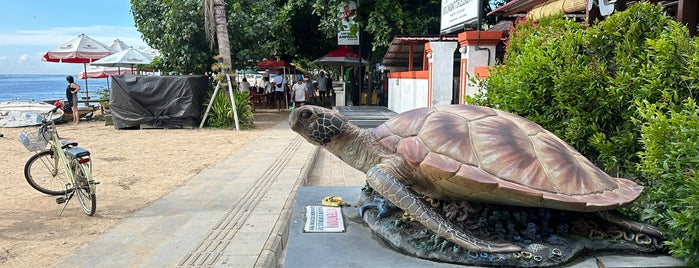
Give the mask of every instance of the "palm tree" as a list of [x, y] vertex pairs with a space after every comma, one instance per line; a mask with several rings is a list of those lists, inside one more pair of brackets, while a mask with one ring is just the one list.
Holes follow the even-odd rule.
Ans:
[[221, 58], [219, 62], [223, 64], [221, 71], [225, 72], [229, 70], [232, 65], [229, 41], [229, 36], [227, 26], [227, 22], [225, 8], [225, 0], [204, 0], [205, 27], [207, 39], [212, 49], [213, 48], [215, 39], [217, 41], [219, 54]]

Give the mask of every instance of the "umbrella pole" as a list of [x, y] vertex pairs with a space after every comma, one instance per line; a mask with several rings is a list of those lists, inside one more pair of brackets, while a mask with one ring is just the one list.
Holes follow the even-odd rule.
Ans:
[[[89, 96], [88, 83], [87, 74], [86, 63], [82, 63], [84, 64], [84, 71], [86, 75], [85, 83], [86, 101], [86, 106], [89, 106]], [[76, 105], [75, 103], [76, 107], [77, 107], [77, 102]]]

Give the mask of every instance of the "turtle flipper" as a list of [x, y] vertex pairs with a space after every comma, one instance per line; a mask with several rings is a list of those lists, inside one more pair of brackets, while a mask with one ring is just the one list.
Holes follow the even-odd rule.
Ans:
[[508, 243], [493, 243], [477, 238], [461, 229], [438, 213], [428, 204], [424, 202], [420, 196], [408, 187], [400, 177], [396, 175], [389, 169], [380, 164], [369, 169], [367, 173], [367, 177], [369, 185], [382, 196], [400, 208], [414, 216], [420, 223], [440, 236], [468, 250], [478, 252], [491, 252], [495, 253], [516, 252], [520, 251], [521, 247]]
[[377, 218], [380, 219], [385, 217], [398, 208], [390, 202], [381, 197], [375, 197], [373, 201], [361, 206], [359, 210], [360, 217], [363, 217], [364, 211], [370, 208], [378, 208]]
[[600, 211], [595, 214], [604, 220], [617, 225], [620, 227], [625, 228], [641, 233], [651, 236], [659, 238], [665, 237], [661, 230], [651, 225], [633, 221], [625, 218], [621, 215], [615, 211]]

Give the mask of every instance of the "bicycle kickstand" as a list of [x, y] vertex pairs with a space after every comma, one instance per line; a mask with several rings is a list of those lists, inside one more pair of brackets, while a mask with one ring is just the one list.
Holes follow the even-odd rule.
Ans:
[[62, 214], [67, 206], [72, 197], [74, 193], [75, 192], [71, 192], [64, 197], [60, 197], [56, 198], [56, 203], [59, 204], [64, 204], [64, 206], [59, 214], [59, 216], [62, 216]]

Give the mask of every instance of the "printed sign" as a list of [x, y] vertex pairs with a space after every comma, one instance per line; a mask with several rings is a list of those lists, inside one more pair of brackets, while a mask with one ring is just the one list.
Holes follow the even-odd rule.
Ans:
[[478, 19], [479, 5], [480, 0], [442, 0], [441, 11], [440, 32], [443, 34], [447, 34], [462, 29], [467, 24], [475, 22]]
[[306, 216], [306, 222], [304, 226], [304, 232], [345, 232], [345, 228], [343, 218], [341, 207], [312, 206], [305, 206]]
[[359, 45], [359, 31], [354, 35], [350, 35], [350, 28], [355, 24], [353, 20], [355, 18], [356, 14], [357, 5], [356, 1], [351, 0], [344, 5], [340, 6], [340, 11], [338, 15], [338, 19], [342, 21], [342, 30], [338, 34], [338, 45]]

